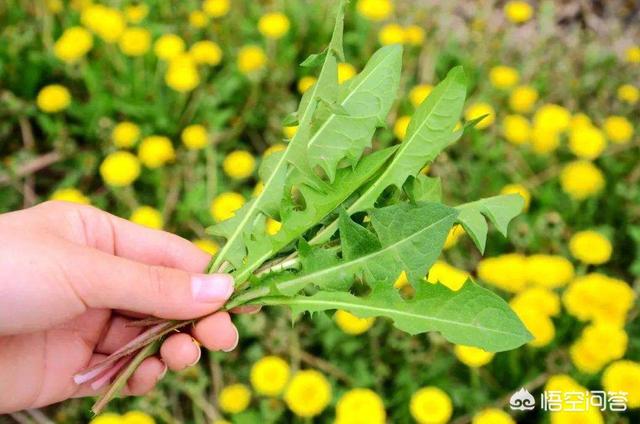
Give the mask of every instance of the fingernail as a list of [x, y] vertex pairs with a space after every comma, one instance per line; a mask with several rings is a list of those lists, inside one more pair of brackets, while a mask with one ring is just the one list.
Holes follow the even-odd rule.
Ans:
[[236, 335], [235, 340], [233, 346], [227, 349], [222, 349], [222, 351], [227, 353], [232, 351], [238, 346], [239, 340], [239, 334], [237, 329], [234, 325], [233, 327]]
[[164, 368], [162, 372], [160, 374], [157, 379], [157, 381], [159, 381], [164, 378], [167, 373], [168, 369], [168, 367], [165, 363], [164, 365]]
[[200, 344], [194, 339], [192, 339], [192, 341], [196, 347], [198, 354], [196, 360], [192, 362], [194, 363], [188, 364], [188, 367], [191, 367], [195, 365], [200, 361], [202, 353], [200, 346]]
[[191, 284], [193, 298], [197, 301], [202, 302], [219, 302], [227, 300], [230, 297], [234, 290], [233, 279], [229, 274], [211, 274], [209, 275], [195, 275], [192, 277]]

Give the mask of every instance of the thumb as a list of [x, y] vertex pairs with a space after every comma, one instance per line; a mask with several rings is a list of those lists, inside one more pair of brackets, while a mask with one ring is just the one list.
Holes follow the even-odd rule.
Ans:
[[81, 248], [79, 253], [74, 256], [75, 263], [66, 272], [68, 282], [87, 307], [121, 309], [168, 319], [190, 319], [207, 315], [221, 308], [234, 291], [233, 278], [227, 274], [203, 274], [193, 273], [178, 269], [141, 263], [124, 258], [113, 256], [91, 248]]

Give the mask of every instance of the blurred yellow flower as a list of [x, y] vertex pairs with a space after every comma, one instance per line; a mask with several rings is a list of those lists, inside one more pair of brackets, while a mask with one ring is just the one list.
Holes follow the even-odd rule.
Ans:
[[348, 63], [338, 63], [338, 82], [341, 84], [349, 80], [354, 77], [357, 73], [356, 68], [352, 65]]
[[140, 225], [154, 229], [160, 229], [164, 226], [163, 218], [161, 212], [154, 208], [149, 206], [140, 206], [133, 211], [129, 219], [133, 222]]
[[517, 294], [509, 302], [510, 306], [515, 310], [526, 311], [532, 310], [540, 314], [548, 316], [557, 316], [560, 312], [560, 298], [558, 294], [550, 289], [539, 287], [531, 287]]
[[341, 396], [336, 405], [336, 417], [335, 424], [382, 424], [386, 423], [386, 414], [383, 401], [375, 392], [369, 389], [361, 388], [356, 388], [348, 391]]
[[535, 104], [538, 99], [538, 93], [536, 89], [530, 86], [525, 85], [521, 85], [514, 88], [511, 93], [509, 97], [509, 104], [512, 110], [518, 113], [528, 113], [532, 111]]
[[568, 375], [564, 374], [556, 374], [549, 377], [544, 387], [544, 391], [571, 392], [586, 392], [587, 389], [576, 382], [573, 378]]
[[633, 409], [640, 408], [640, 377], [640, 363], [629, 360], [620, 360], [610, 364], [603, 373], [602, 378], [602, 385], [604, 389], [609, 392], [627, 392], [627, 404], [628, 408]]
[[88, 6], [81, 11], [81, 21], [84, 26], [88, 28], [109, 44], [117, 41], [125, 29], [126, 25], [125, 19], [123, 15], [119, 10], [98, 4], [94, 4]]
[[525, 268], [528, 280], [530, 284], [552, 289], [564, 286], [574, 278], [574, 268], [572, 263], [567, 259], [561, 256], [556, 255], [536, 254], [526, 258]]
[[61, 188], [56, 190], [51, 194], [50, 199], [53, 200], [63, 201], [87, 205], [91, 203], [89, 198], [84, 195], [81, 191], [75, 188]]
[[155, 419], [150, 415], [142, 411], [137, 410], [133, 410], [127, 412], [122, 416], [120, 424], [155, 424]]
[[332, 393], [331, 386], [325, 377], [317, 371], [313, 370], [303, 370], [295, 373], [284, 394], [284, 399], [289, 409], [295, 414], [300, 417], [306, 418], [313, 417], [320, 414], [328, 405], [331, 400]]
[[238, 69], [243, 73], [247, 74], [263, 69], [267, 61], [267, 57], [264, 51], [261, 47], [254, 45], [248, 45], [241, 48], [238, 53], [237, 62]]
[[478, 264], [477, 269], [478, 277], [485, 282], [508, 292], [519, 292], [526, 288], [527, 284], [526, 265], [526, 259], [524, 255], [514, 253], [481, 259]]
[[531, 148], [535, 153], [543, 155], [548, 154], [556, 150], [560, 144], [560, 131], [554, 128], [550, 128], [544, 125], [538, 124], [534, 124], [531, 130], [530, 137]]
[[506, 115], [502, 122], [502, 133], [507, 141], [516, 145], [521, 145], [529, 142], [531, 135], [531, 125], [527, 118], [521, 115]]
[[215, 242], [211, 240], [207, 239], [197, 239], [192, 242], [196, 245], [196, 246], [205, 252], [211, 255], [215, 255], [217, 253], [219, 249], [219, 245]]
[[356, 7], [359, 14], [370, 20], [375, 21], [381, 21], [388, 18], [392, 14], [394, 9], [393, 4], [391, 0], [358, 0]]
[[628, 104], [633, 105], [637, 103], [640, 98], [640, 90], [636, 87], [630, 84], [625, 84], [620, 86], [617, 91], [617, 95], [618, 99]]
[[303, 76], [298, 82], [297, 87], [299, 94], [303, 94], [316, 83], [317, 79], [316, 77], [310, 76]]
[[126, 151], [115, 151], [117, 152], [110, 153], [103, 161], [100, 166], [99, 171], [105, 183], [111, 186], [118, 187], [128, 186], [136, 180], [140, 174], [140, 163], [137, 157]]
[[189, 15], [189, 21], [190, 25], [196, 28], [202, 28], [206, 27], [209, 22], [209, 16], [204, 12], [200, 10], [194, 10]]
[[453, 406], [450, 397], [442, 390], [436, 387], [431, 386], [421, 388], [412, 395], [410, 402], [410, 411], [413, 418], [420, 424], [443, 424], [449, 421], [453, 411]]
[[447, 250], [456, 245], [461, 236], [465, 235], [465, 231], [462, 225], [456, 223], [451, 229], [448, 233], [447, 237], [444, 244], [444, 250]]
[[188, 126], [184, 128], [181, 134], [181, 140], [184, 145], [190, 150], [198, 150], [202, 149], [208, 145], [208, 134], [206, 128], [203, 126], [198, 124], [194, 124]]
[[270, 12], [272, 13], [267, 13], [260, 17], [258, 24], [258, 29], [263, 36], [272, 39], [280, 39], [290, 30], [290, 22], [286, 15], [280, 12]]
[[629, 142], [633, 136], [634, 130], [633, 126], [629, 120], [622, 116], [609, 116], [604, 120], [603, 128], [609, 140], [614, 143], [620, 144], [624, 144]]
[[579, 128], [587, 126], [593, 126], [593, 122], [589, 116], [583, 113], [577, 113], [571, 117], [569, 128], [572, 131]]
[[138, 24], [147, 17], [149, 10], [149, 5], [142, 3], [137, 4], [129, 5], [124, 8], [124, 13], [128, 22], [135, 24]]
[[160, 36], [154, 43], [154, 53], [159, 59], [168, 61], [183, 54], [185, 50], [185, 42], [179, 35], [168, 33]]
[[231, 414], [237, 414], [247, 409], [251, 400], [251, 391], [243, 384], [233, 384], [222, 388], [218, 397], [218, 405], [223, 412]]
[[193, 58], [188, 54], [180, 54], [170, 60], [165, 76], [165, 83], [174, 90], [180, 92], [187, 92], [193, 90], [200, 82], [200, 78], [196, 64]]
[[290, 368], [288, 362], [277, 356], [265, 356], [253, 364], [251, 368], [250, 375], [251, 385], [258, 394], [271, 397], [280, 396], [289, 380], [290, 374]]
[[216, 222], [220, 222], [228, 219], [234, 216], [236, 211], [244, 205], [245, 201], [244, 197], [241, 194], [233, 192], [223, 192], [214, 198], [210, 206], [210, 211], [211, 215]]
[[519, 75], [517, 70], [509, 66], [499, 65], [491, 68], [489, 72], [489, 79], [491, 83], [495, 88], [502, 89], [506, 89], [513, 88], [519, 81]]
[[405, 33], [404, 28], [400, 25], [396, 23], [390, 23], [385, 25], [379, 30], [378, 35], [378, 39], [380, 44], [384, 45], [399, 44], [403, 44], [405, 40]]
[[514, 311], [521, 320], [528, 331], [532, 334], [533, 338], [528, 344], [529, 346], [537, 348], [546, 346], [554, 340], [555, 336], [555, 326], [549, 315], [536, 309], [529, 308], [524, 304], [515, 304]]
[[397, 289], [401, 289], [409, 284], [408, 278], [405, 271], [402, 271], [398, 277], [395, 281], [393, 287]]
[[48, 11], [54, 14], [60, 13], [64, 8], [64, 3], [60, 0], [46, 0], [45, 3], [46, 6]]
[[581, 200], [595, 195], [602, 191], [605, 185], [605, 179], [600, 169], [588, 161], [579, 160], [571, 162], [564, 166], [560, 174], [560, 180], [563, 191], [576, 200]]
[[427, 84], [419, 84], [412, 88], [409, 93], [409, 99], [412, 105], [416, 108], [426, 99], [433, 89], [433, 85]]
[[427, 281], [434, 284], [437, 283], [441, 283], [451, 290], [456, 291], [462, 287], [469, 277], [469, 273], [439, 260], [435, 262], [429, 270], [427, 278]]
[[412, 117], [404, 115], [406, 116], [401, 116], [397, 118], [394, 124], [393, 131], [394, 135], [400, 140], [402, 141], [405, 139], [408, 127]]
[[521, 196], [524, 202], [523, 210], [526, 211], [528, 210], [531, 202], [531, 195], [529, 191], [526, 187], [521, 184], [514, 183], [512, 184], [507, 184], [500, 190], [500, 194], [504, 195], [507, 194], [517, 194]]
[[286, 149], [286, 145], [285, 145], [281, 143], [277, 143], [268, 147], [263, 153], [263, 157], [267, 157], [272, 154]]
[[255, 168], [256, 162], [252, 154], [247, 151], [241, 150], [235, 150], [226, 155], [222, 164], [224, 172], [230, 177], [238, 180], [247, 178], [252, 175]]
[[191, 47], [189, 51], [190, 54], [196, 64], [200, 64], [214, 66], [218, 65], [221, 61], [223, 56], [222, 50], [218, 44], [209, 40], [203, 40], [194, 43]]
[[517, 0], [510, 0], [505, 4], [504, 8], [504, 12], [507, 19], [512, 22], [517, 24], [527, 22], [532, 18], [533, 14], [533, 10], [532, 6], [525, 1]]
[[202, 8], [206, 14], [212, 17], [216, 18], [224, 16], [229, 12], [230, 8], [230, 0], [205, 0], [202, 5]]
[[337, 310], [334, 316], [334, 320], [340, 329], [347, 334], [352, 335], [358, 335], [363, 333], [370, 329], [375, 322], [375, 318], [361, 318], [343, 310]]
[[39, 109], [47, 113], [55, 113], [66, 109], [71, 104], [71, 96], [67, 88], [58, 84], [54, 84], [46, 86], [39, 91], [36, 99], [36, 103]]
[[569, 250], [574, 257], [585, 264], [598, 265], [605, 263], [610, 259], [612, 252], [612, 244], [608, 239], [598, 232], [591, 230], [587, 230], [578, 232], [572, 236], [569, 242]]
[[606, 147], [606, 139], [603, 132], [599, 129], [590, 125], [581, 125], [571, 129], [569, 136], [569, 150], [578, 157], [582, 159], [592, 160], [600, 156]]
[[544, 104], [534, 113], [533, 122], [534, 126], [546, 129], [552, 131], [561, 132], [566, 130], [569, 128], [571, 121], [571, 113], [565, 108], [556, 104]]
[[[592, 407], [590, 408], [587, 407], [586, 401], [581, 401], [582, 405], [573, 403], [565, 405], [563, 410], [555, 411], [550, 412], [550, 424], [604, 424], [605, 421], [600, 410]], [[575, 397], [571, 400], [575, 401]]]
[[570, 346], [569, 353], [572, 362], [577, 369], [584, 373], [593, 374], [599, 372], [605, 365], [614, 360], [619, 359], [623, 356], [626, 351], [628, 342], [628, 337], [625, 331], [621, 328], [609, 324], [597, 323], [585, 327], [580, 337]]
[[103, 413], [95, 417], [91, 420], [89, 424], [122, 424], [122, 419], [119, 414], [107, 412], [108, 413]]
[[626, 62], [635, 64], [640, 63], [640, 46], [636, 45], [637, 46], [632, 46], [626, 49], [625, 52], [625, 58]]
[[266, 230], [267, 234], [272, 235], [272, 236], [278, 233], [282, 227], [282, 223], [269, 217], [266, 222]]
[[128, 121], [124, 121], [115, 125], [112, 131], [111, 136], [112, 141], [115, 146], [119, 148], [129, 148], [133, 146], [139, 138], [140, 134], [140, 128], [134, 123]]
[[479, 348], [471, 346], [459, 345], [454, 345], [454, 353], [458, 360], [463, 363], [469, 367], [474, 368], [478, 368], [483, 366], [491, 362], [494, 356], [494, 353], [485, 351]]
[[404, 42], [410, 45], [418, 46], [424, 44], [425, 34], [425, 30], [421, 27], [417, 25], [410, 25], [404, 28]]
[[298, 128], [298, 125], [293, 125], [295, 126], [289, 126], [283, 127], [283, 132], [285, 136], [285, 138], [290, 140], [291, 139], [294, 137], [297, 132]]
[[264, 188], [264, 184], [263, 181], [259, 180], [255, 185], [253, 190], [252, 192], [252, 196], [254, 197], [258, 196], [262, 192]]
[[143, 28], [137, 27], [132, 27], [125, 30], [118, 42], [120, 49], [125, 55], [132, 56], [139, 56], [143, 55], [149, 51], [151, 43], [151, 35], [149, 31]]
[[74, 26], [66, 29], [60, 37], [55, 43], [53, 48], [54, 54], [57, 58], [67, 63], [72, 63], [77, 61], [86, 55], [93, 45], [93, 37], [89, 31], [82, 27], [78, 26]]
[[500, 409], [494, 408], [486, 408], [475, 414], [472, 419], [471, 424], [516, 424], [516, 422], [509, 414], [504, 411]]
[[481, 121], [477, 123], [476, 128], [481, 130], [482, 129], [486, 129], [494, 123], [496, 114], [494, 109], [490, 104], [483, 102], [476, 102], [467, 107], [464, 114], [465, 120], [470, 121], [480, 117], [486, 115]]
[[626, 282], [598, 273], [591, 273], [575, 279], [563, 293], [562, 301], [567, 311], [581, 321], [605, 322], [620, 326], [624, 324], [627, 314], [634, 304], [635, 298], [635, 292]]
[[153, 169], [161, 167], [175, 159], [175, 151], [170, 139], [164, 136], [152, 135], [142, 139], [138, 148], [138, 156], [141, 162], [146, 166]]

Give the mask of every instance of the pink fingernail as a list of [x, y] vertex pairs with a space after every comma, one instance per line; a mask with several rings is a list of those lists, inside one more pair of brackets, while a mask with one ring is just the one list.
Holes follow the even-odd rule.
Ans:
[[191, 282], [191, 286], [193, 298], [197, 301], [202, 302], [222, 302], [228, 299], [232, 294], [234, 289], [233, 278], [227, 274], [211, 274], [209, 275], [193, 275]]
[[192, 339], [192, 341], [196, 347], [197, 349], [198, 354], [196, 360], [192, 362], [194, 363], [188, 364], [188, 367], [190, 367], [194, 366], [200, 361], [202, 353], [200, 346], [200, 344], [194, 339]]
[[223, 352], [227, 352], [227, 353], [232, 351], [238, 346], [239, 340], [239, 334], [237, 328], [234, 326], [233, 326], [236, 336], [233, 346], [227, 349], [222, 349]]

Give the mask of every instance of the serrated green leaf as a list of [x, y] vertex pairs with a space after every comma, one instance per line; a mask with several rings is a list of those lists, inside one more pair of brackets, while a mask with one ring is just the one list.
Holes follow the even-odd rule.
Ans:
[[346, 292], [319, 292], [310, 296], [282, 297], [261, 299], [255, 303], [274, 305], [288, 305], [294, 314], [339, 309], [346, 310], [362, 318], [377, 317], [386, 317], [391, 319], [395, 327], [412, 335], [433, 331], [439, 332], [451, 343], [474, 346], [492, 352], [504, 351], [516, 348], [531, 340], [531, 335], [508, 305], [502, 298], [468, 280], [460, 290], [452, 291], [440, 284], [420, 283], [412, 299], [404, 300], [390, 284], [375, 285], [368, 297], [358, 297]]
[[319, 166], [326, 174], [330, 181], [333, 180], [338, 163], [344, 159], [353, 164], [359, 159], [364, 149], [370, 146], [373, 135], [377, 126], [384, 121], [396, 97], [400, 78], [402, 55], [402, 47], [397, 45], [383, 47], [375, 53], [361, 72], [345, 85], [336, 104], [331, 104], [326, 108], [330, 112], [324, 116], [320, 115], [322, 122], [313, 133], [308, 143], [306, 155], [311, 167]]
[[[416, 110], [407, 130], [407, 136], [400, 146], [393, 159], [382, 173], [356, 201], [348, 208], [348, 212], [352, 214], [373, 207], [380, 194], [389, 186], [396, 186], [400, 189], [409, 176], [417, 175], [424, 166], [438, 155], [441, 151], [460, 137], [464, 130], [454, 132], [453, 130], [458, 121], [463, 107], [466, 94], [466, 78], [461, 67], [453, 68], [444, 80], [438, 84], [424, 102]], [[337, 222], [328, 226], [311, 241], [312, 244], [319, 244], [328, 240], [337, 228]]]
[[410, 177], [406, 182], [403, 188], [408, 197], [412, 202], [425, 201], [440, 202], [442, 199], [442, 183], [440, 177], [429, 177], [419, 173], [416, 177]]
[[463, 226], [465, 230], [470, 236], [482, 254], [485, 248], [488, 229], [485, 217], [491, 221], [502, 235], [506, 237], [509, 223], [521, 212], [524, 206], [524, 200], [519, 194], [509, 194], [507, 195], [501, 195], [483, 199], [458, 206], [455, 208], [460, 212], [457, 219]]
[[[226, 242], [215, 257], [209, 267], [208, 272], [215, 272], [226, 260], [237, 269], [241, 267], [247, 251], [245, 241], [251, 236], [256, 218], [261, 214], [270, 214], [282, 200], [284, 195], [284, 181], [289, 173], [289, 164], [295, 161], [291, 158], [299, 158], [304, 162], [306, 148], [309, 139], [312, 119], [315, 111], [318, 98], [322, 97], [331, 101], [337, 98], [338, 85], [336, 51], [341, 51], [344, 15], [344, 2], [341, 2], [336, 19], [334, 30], [330, 44], [330, 53], [325, 56], [325, 60], [317, 81], [312, 88], [308, 90], [302, 100], [297, 114], [300, 124], [300, 128], [288, 144], [286, 150], [275, 158], [270, 170], [269, 177], [263, 181], [264, 185], [261, 193], [238, 210], [233, 218], [217, 225], [210, 230], [211, 233], [225, 238]], [[306, 173], [310, 178], [310, 182], [319, 181], [317, 177], [314, 181], [312, 173]]]
[[333, 184], [329, 185], [326, 190], [320, 191], [303, 183], [295, 184], [304, 199], [306, 206], [303, 210], [285, 205], [281, 210], [282, 227], [280, 231], [271, 237], [255, 225], [256, 230], [245, 238], [248, 253], [244, 262], [238, 267], [234, 276], [237, 281], [244, 281], [265, 261], [299, 238], [307, 231], [336, 209], [377, 172], [397, 148], [391, 147], [371, 154], [362, 159], [354, 169], [348, 168], [343, 168], [339, 170]]
[[[288, 274], [285, 279], [276, 284], [276, 293], [288, 296], [294, 295], [307, 286], [312, 284], [322, 289], [340, 281], [360, 279], [366, 282], [379, 284], [392, 282], [404, 270], [413, 285], [422, 280], [428, 269], [435, 261], [441, 252], [444, 242], [457, 214], [455, 209], [436, 203], [419, 203], [414, 205], [402, 203], [395, 205], [370, 211], [371, 222], [379, 241], [379, 248], [373, 251], [363, 245], [360, 241], [356, 242], [344, 239], [355, 236], [364, 237], [362, 229], [352, 229], [341, 235], [341, 241], [351, 247], [348, 256], [337, 262], [321, 264], [320, 269], [312, 271], [304, 269], [298, 274]], [[359, 225], [349, 219], [341, 223], [346, 227]]]

